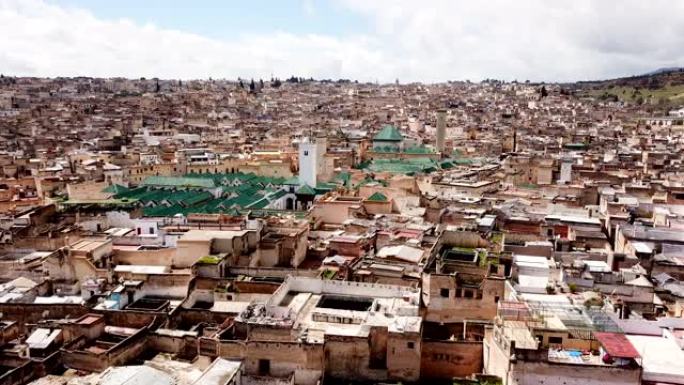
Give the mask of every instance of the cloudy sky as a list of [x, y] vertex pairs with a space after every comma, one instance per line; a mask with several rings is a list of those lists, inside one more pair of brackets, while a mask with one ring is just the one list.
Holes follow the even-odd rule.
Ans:
[[0, 74], [31, 76], [107, 76], [181, 78], [261, 78], [299, 76], [319, 78], [347, 78], [365, 81], [437, 81], [493, 78], [506, 80], [565, 81], [606, 78], [643, 73], [663, 67], [684, 66], [684, 1], [668, 0], [326, 0], [0, 0]]

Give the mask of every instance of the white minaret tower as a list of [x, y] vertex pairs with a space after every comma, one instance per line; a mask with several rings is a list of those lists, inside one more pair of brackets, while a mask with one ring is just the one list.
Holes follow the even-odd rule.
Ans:
[[308, 138], [305, 138], [299, 145], [299, 181], [300, 185], [306, 184], [312, 187], [316, 187], [319, 159], [318, 152], [320, 144], [310, 142]]

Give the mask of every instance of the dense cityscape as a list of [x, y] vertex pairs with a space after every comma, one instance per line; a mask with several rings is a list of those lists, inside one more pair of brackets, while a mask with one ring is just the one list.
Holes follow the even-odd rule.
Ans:
[[684, 385], [684, 22], [684, 0], [259, 0], [0, 0], [0, 385]]
[[0, 85], [0, 385], [162, 384], [168, 385], [412, 383], [493, 384], [684, 384], [684, 178], [682, 155], [684, 124], [684, 71], [668, 70], [649, 75], [602, 82], [551, 84], [501, 81], [383, 84], [298, 78], [185, 81], [152, 79], [1, 77]]

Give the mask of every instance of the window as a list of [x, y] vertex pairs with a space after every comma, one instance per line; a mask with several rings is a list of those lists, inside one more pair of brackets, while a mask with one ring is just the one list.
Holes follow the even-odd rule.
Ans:
[[465, 289], [463, 294], [464, 298], [473, 298], [473, 291]]
[[548, 339], [549, 344], [562, 344], [563, 340], [563, 338], [562, 337], [550, 336]]
[[440, 291], [440, 296], [446, 298], [450, 297], [449, 296], [449, 289], [447, 288], [441, 288]]
[[410, 349], [414, 349], [415, 345], [415, 343], [411, 341], [407, 342], [407, 348]]
[[153, 227], [149, 227], [149, 234], [155, 234], [155, 228]]
[[258, 370], [260, 375], [268, 375], [270, 371], [270, 360], [263, 359], [259, 359], [258, 364]]
[[304, 156], [308, 156], [309, 153], [308, 150], [305, 150], [304, 152]]
[[498, 303], [500, 299], [500, 298], [499, 296], [495, 296], [494, 299], [495, 303]]

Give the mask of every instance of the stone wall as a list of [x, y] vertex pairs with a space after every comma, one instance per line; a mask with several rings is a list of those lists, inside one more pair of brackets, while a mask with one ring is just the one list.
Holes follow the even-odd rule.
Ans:
[[387, 345], [387, 361], [388, 377], [393, 380], [413, 382], [419, 380], [421, 368], [421, 342], [420, 333], [390, 333]]
[[116, 249], [115, 247], [113, 255], [114, 263], [116, 264], [133, 265], [146, 265], [167, 266], [171, 264], [176, 252], [176, 248], [163, 248], [155, 250], [138, 250]]
[[286, 376], [294, 374], [296, 384], [313, 385], [321, 378], [324, 366], [323, 353], [323, 344], [309, 344], [297, 342], [275, 341], [221, 341], [219, 345], [219, 355], [224, 358], [231, 359], [243, 359], [245, 373], [251, 375], [267, 374], [260, 372], [260, 362], [268, 362], [270, 376]]
[[0, 312], [3, 316], [3, 320], [16, 321], [24, 335], [27, 331], [27, 324], [35, 324], [39, 321], [45, 318], [55, 319], [66, 318], [74, 319], [88, 313], [88, 309], [84, 306], [72, 304], [47, 305], [39, 304], [27, 304], [5, 303], [0, 303]]
[[326, 377], [331, 377], [337, 379], [368, 381], [386, 381], [388, 376], [386, 367], [373, 367], [370, 365], [371, 361], [371, 353], [368, 338], [358, 337], [326, 336], [325, 347], [325, 369]]
[[550, 385], [636, 385], [641, 384], [641, 370], [636, 368], [632, 369], [613, 367], [586, 365], [558, 364], [550, 364], [546, 362], [519, 362], [513, 365], [512, 369], [509, 375], [510, 385], [535, 385], [539, 384]]
[[[459, 322], [465, 320], [490, 320], [497, 315], [497, 302], [504, 298], [504, 280], [495, 278], [484, 278], [480, 291], [482, 297], [465, 298], [461, 296], [456, 296], [455, 290], [461, 290], [453, 276], [438, 274], [424, 274], [423, 279], [423, 289], [422, 296], [427, 308], [425, 315], [425, 320], [435, 322]], [[442, 297], [442, 289], [448, 289], [449, 297]]]
[[421, 360], [421, 378], [426, 379], [450, 379], [456, 377], [467, 377], [473, 374], [481, 373], [483, 368], [483, 348], [481, 342], [458, 341], [423, 341], [422, 345]]

